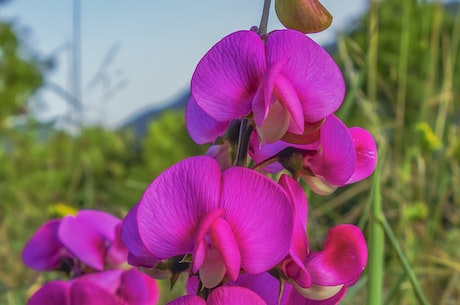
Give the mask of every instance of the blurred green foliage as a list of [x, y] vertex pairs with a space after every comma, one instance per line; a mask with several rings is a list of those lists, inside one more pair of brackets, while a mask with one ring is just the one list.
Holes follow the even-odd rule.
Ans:
[[[370, 130], [375, 136], [379, 146], [386, 149], [381, 176], [384, 211], [428, 298], [433, 304], [452, 305], [460, 298], [460, 254], [457, 249], [460, 238], [460, 89], [460, 17], [444, 10], [442, 6], [431, 1], [401, 0], [381, 0], [376, 13], [367, 13], [358, 19], [354, 26], [340, 37], [335, 57], [344, 72], [348, 88], [346, 100], [338, 114], [349, 126], [358, 125]], [[182, 111], [166, 111], [150, 125], [139, 150], [131, 130], [110, 131], [99, 127], [84, 126], [78, 134], [70, 134], [35, 121], [26, 115], [22, 124], [10, 124], [12, 119], [22, 116], [29, 96], [43, 83], [42, 73], [33, 57], [20, 52], [21, 42], [11, 25], [0, 23], [0, 262], [0, 304], [25, 304], [26, 295], [45, 279], [22, 265], [20, 257], [23, 245], [42, 222], [57, 215], [56, 204], [64, 204], [72, 208], [92, 208], [103, 209], [121, 217], [139, 200], [145, 188], [161, 171], [187, 156], [203, 154], [206, 148], [195, 145], [186, 133]], [[321, 197], [310, 194], [309, 238], [313, 250], [320, 248], [329, 227], [339, 223], [357, 223], [366, 229], [369, 209], [371, 179], [338, 190], [333, 196]], [[405, 274], [392, 248], [386, 247], [383, 304], [413, 305], [417, 303]], [[350, 290], [343, 304], [365, 304], [366, 275]]]

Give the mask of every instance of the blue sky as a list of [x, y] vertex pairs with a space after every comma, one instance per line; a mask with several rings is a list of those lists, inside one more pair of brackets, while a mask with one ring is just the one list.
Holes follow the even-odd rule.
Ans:
[[[130, 1], [114, 0], [81, 0], [81, 64], [84, 113], [85, 121], [102, 124], [113, 127], [118, 125], [131, 115], [146, 107], [154, 105], [160, 106], [188, 87], [190, 78], [197, 63], [207, 50], [224, 36], [236, 30], [247, 29], [254, 25], [258, 25], [263, 4], [263, 0], [234, 0], [230, 1], [218, 0], [134, 0]], [[71, 92], [72, 0], [14, 0], [0, 9], [0, 20], [14, 20], [18, 28], [29, 28], [28, 45], [42, 56], [47, 56], [55, 52], [58, 65], [48, 76], [48, 80]], [[348, 22], [365, 10], [367, 0], [322, 0], [323, 5], [335, 16], [332, 26], [323, 33], [311, 35], [317, 42], [324, 43], [332, 39], [338, 31], [342, 31]], [[50, 90], [45, 87], [35, 99], [35, 103], [41, 105], [38, 114], [40, 118], [49, 119], [65, 115], [70, 109], [63, 100]], [[94, 79], [110, 49], [116, 49], [115, 56], [104, 73], [104, 82], [93, 83]], [[269, 25], [269, 30], [284, 28], [278, 21], [272, 7]], [[110, 89], [116, 88], [118, 83], [119, 89], [107, 95]]]

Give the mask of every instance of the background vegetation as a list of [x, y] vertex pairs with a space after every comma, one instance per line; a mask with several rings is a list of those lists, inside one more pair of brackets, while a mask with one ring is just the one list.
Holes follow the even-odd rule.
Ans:
[[[372, 1], [368, 11], [340, 36], [334, 54], [344, 73], [348, 86], [346, 101], [338, 114], [349, 126], [358, 125], [370, 130], [377, 140], [380, 150], [380, 171], [370, 179], [343, 189], [328, 197], [310, 196], [309, 234], [313, 249], [320, 247], [329, 227], [339, 223], [357, 223], [365, 230], [368, 240], [373, 239], [376, 211], [375, 202], [381, 202], [381, 207], [377, 206], [377, 214], [387, 220], [394, 235], [385, 232], [384, 244], [380, 244], [384, 269], [375, 274], [383, 280], [382, 304], [424, 304], [455, 305], [460, 299], [460, 253], [458, 249], [460, 237], [460, 17], [458, 6], [445, 7], [439, 2], [410, 0]], [[44, 83], [45, 65], [21, 47], [21, 38], [15, 30], [15, 25], [0, 22], [0, 304], [25, 304], [26, 297], [45, 279], [22, 265], [20, 256], [23, 245], [41, 223], [50, 218], [62, 215], [69, 208], [96, 208], [112, 212], [121, 217], [137, 202], [148, 183], [166, 167], [190, 155], [202, 154], [206, 149], [193, 144], [185, 131], [182, 111], [165, 111], [160, 118], [152, 122], [140, 145], [130, 130], [106, 130], [100, 127], [86, 126], [77, 134], [70, 134], [34, 120], [27, 112], [29, 97]], [[367, 287], [377, 276], [365, 273], [359, 283], [350, 290], [343, 304], [366, 304]], [[411, 266], [410, 272], [403, 268], [401, 258]], [[389, 237], [395, 237], [399, 249]], [[416, 276], [416, 285], [410, 275]]]

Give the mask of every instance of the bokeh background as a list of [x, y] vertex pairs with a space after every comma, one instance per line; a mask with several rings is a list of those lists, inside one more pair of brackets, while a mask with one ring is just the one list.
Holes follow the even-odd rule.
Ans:
[[[231, 32], [258, 24], [264, 1], [226, 1], [124, 1], [0, 0], [0, 304], [25, 304], [28, 295], [53, 275], [43, 276], [25, 268], [20, 260], [23, 244], [44, 221], [83, 208], [103, 209], [122, 217], [135, 204], [150, 181], [168, 166], [188, 156], [205, 153], [206, 148], [195, 145], [185, 131], [184, 114], [190, 78], [198, 61], [215, 42]], [[326, 48], [342, 68], [349, 89], [344, 104], [337, 114], [349, 126], [360, 126], [372, 131], [381, 150], [380, 193], [384, 214], [425, 295], [431, 304], [450, 305], [458, 304], [460, 297], [460, 127], [460, 12], [458, 1], [384, 0], [329, 1], [321, 1], [334, 15], [333, 27], [312, 37]], [[329, 227], [339, 223], [356, 223], [368, 234], [370, 207], [377, 195], [370, 190], [377, 180], [373, 177], [323, 198], [309, 193], [310, 211], [308, 229], [312, 249], [319, 249]], [[417, 304], [418, 299], [393, 244], [387, 237], [385, 247], [384, 292], [382, 304]], [[358, 284], [350, 290], [343, 304], [366, 304], [366, 271]], [[272, 11], [268, 30], [282, 28]]]

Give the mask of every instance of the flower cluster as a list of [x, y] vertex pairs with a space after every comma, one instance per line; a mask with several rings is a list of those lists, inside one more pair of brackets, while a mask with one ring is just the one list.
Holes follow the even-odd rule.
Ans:
[[[237, 31], [225, 37], [210, 49], [198, 64], [191, 80], [191, 94], [186, 111], [186, 125], [192, 139], [199, 144], [213, 143], [206, 155], [192, 157], [181, 161], [160, 174], [147, 188], [139, 202], [131, 209], [122, 221], [102, 212], [86, 211], [44, 224], [24, 248], [24, 261], [29, 267], [39, 270], [62, 270], [72, 278], [68, 281], [56, 281], [46, 284], [32, 296], [28, 305], [43, 304], [154, 304], [158, 297], [155, 281], [134, 269], [122, 268], [125, 263], [141, 268], [154, 278], [168, 278], [174, 284], [181, 274], [187, 274], [187, 294], [171, 301], [169, 305], [216, 305], [239, 304], [270, 305], [329, 305], [338, 304], [350, 286], [357, 282], [367, 263], [367, 247], [363, 232], [354, 224], [338, 224], [330, 229], [321, 249], [310, 247], [307, 231], [308, 201], [304, 190], [299, 181], [303, 180], [311, 190], [321, 195], [330, 194], [338, 187], [357, 182], [371, 175], [376, 166], [377, 152], [375, 141], [369, 132], [359, 127], [348, 128], [334, 113], [342, 104], [345, 93], [345, 84], [339, 68], [325, 50], [304, 34], [321, 30], [329, 25], [332, 17], [316, 0], [278, 1], [276, 5], [279, 17], [290, 29], [261, 33], [254, 30]], [[300, 15], [289, 15], [307, 11], [312, 18], [306, 22]]]
[[[148, 269], [152, 275], [176, 278], [179, 273], [188, 273], [188, 294], [168, 303], [172, 305], [213, 304], [300, 304], [337, 304], [344, 296], [348, 287], [355, 284], [367, 264], [367, 245], [361, 230], [353, 224], [340, 224], [331, 228], [321, 250], [315, 251], [310, 248], [307, 233], [308, 205], [304, 190], [298, 181], [301, 177], [312, 190], [320, 194], [329, 194], [339, 187], [362, 180], [374, 171], [377, 156], [375, 143], [369, 132], [359, 127], [349, 128], [333, 114], [341, 105], [345, 92], [342, 74], [328, 53], [301, 32], [281, 29], [262, 36], [254, 31], [239, 31], [229, 35], [213, 46], [198, 64], [191, 82], [191, 95], [187, 109], [186, 122], [189, 133], [197, 143], [213, 143], [206, 156], [198, 156], [183, 160], [166, 170], [151, 183], [140, 200], [123, 221], [120, 234], [129, 251], [128, 260], [130, 264]], [[281, 172], [280, 178], [276, 181], [265, 174]]]
[[46, 283], [28, 301], [27, 305], [40, 305], [44, 304], [57, 305], [97, 305], [101, 304], [114, 305], [122, 304], [131, 305], [154, 305], [158, 299], [158, 286], [153, 279], [133, 268], [126, 266], [128, 251], [121, 241], [120, 234], [121, 220], [105, 212], [89, 210], [81, 210], [75, 216], [71, 215], [66, 216], [61, 219], [53, 219], [43, 224], [25, 245], [23, 252], [23, 261], [29, 267], [38, 271], [63, 271], [71, 280], [57, 280]]

